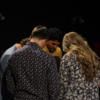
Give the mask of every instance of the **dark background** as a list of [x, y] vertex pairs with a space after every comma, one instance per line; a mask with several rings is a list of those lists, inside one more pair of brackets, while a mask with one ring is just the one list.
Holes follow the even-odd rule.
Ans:
[[[0, 0], [0, 12], [5, 18], [5, 20], [1, 21], [0, 22], [0, 49], [1, 53], [14, 44], [19, 42], [22, 39], [30, 36], [32, 30], [36, 25], [40, 25], [41, 24], [47, 27], [48, 28], [52, 27], [56, 27], [60, 29], [63, 33], [63, 35], [68, 32], [71, 31], [75, 31], [82, 35], [88, 42], [90, 46], [94, 51], [95, 49], [94, 47], [95, 43], [96, 42], [100, 42], [99, 38], [100, 30], [99, 25], [100, 21], [99, 20], [100, 18], [99, 14], [100, 12], [99, 1], [97, 2], [92, 1], [90, 2], [77, 1], [77, 3], [75, 0], [73, 1], [66, 0], [54, 1], [55, 0], [51, 1], [28, 0], [15, 0], [17, 1], [11, 0]], [[82, 19], [83, 23], [80, 23], [80, 18]], [[72, 21], [77, 17], [76, 20]]]

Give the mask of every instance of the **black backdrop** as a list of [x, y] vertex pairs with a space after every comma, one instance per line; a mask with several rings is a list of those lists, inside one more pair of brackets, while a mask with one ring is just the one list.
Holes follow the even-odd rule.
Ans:
[[[92, 2], [94, 1], [89, 2], [75, 1], [70, 1], [66, 0], [65, 2], [63, 1], [56, 1], [58, 2], [53, 1], [49, 1], [27, 0], [22, 0], [24, 1], [19, 0], [13, 1], [15, 0], [0, 0], [0, 12], [5, 18], [5, 20], [1, 21], [0, 22], [0, 49], [1, 53], [11, 46], [17, 42], [18, 42], [23, 38], [29, 37], [33, 28], [37, 25], [41, 24], [47, 27], [48, 28], [52, 27], [56, 27], [60, 29], [63, 33], [63, 35], [68, 32], [71, 31], [75, 31], [81, 34], [88, 42], [91, 48], [94, 50], [94, 46], [95, 42], [99, 42], [99, 35], [100, 31], [99, 26], [99, 9], [100, 11], [99, 5], [99, 1], [97, 2]], [[79, 23], [82, 21], [84, 23]]]

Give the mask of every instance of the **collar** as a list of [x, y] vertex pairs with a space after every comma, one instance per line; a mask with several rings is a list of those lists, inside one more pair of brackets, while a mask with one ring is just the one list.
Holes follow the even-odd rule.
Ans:
[[40, 47], [36, 42], [32, 42], [28, 41], [26, 44], [26, 45], [30, 45], [35, 47], [39, 47], [40, 49]]

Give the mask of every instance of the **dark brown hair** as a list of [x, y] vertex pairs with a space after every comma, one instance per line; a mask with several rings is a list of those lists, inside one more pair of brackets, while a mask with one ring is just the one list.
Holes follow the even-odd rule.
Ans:
[[31, 38], [35, 37], [39, 39], [45, 39], [49, 40], [49, 33], [48, 29], [44, 26], [43, 25], [39, 25], [37, 26], [33, 29], [33, 30], [31, 34]]
[[23, 39], [19, 42], [21, 46], [27, 45], [26, 44], [29, 40], [30, 42], [29, 38], [24, 38], [26, 39]]

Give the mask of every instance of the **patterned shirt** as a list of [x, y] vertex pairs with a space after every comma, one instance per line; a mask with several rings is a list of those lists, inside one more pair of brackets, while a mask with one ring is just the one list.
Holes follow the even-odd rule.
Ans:
[[68, 55], [67, 52], [62, 58], [60, 66], [60, 70], [59, 74], [60, 78], [60, 94], [59, 99], [62, 100], [99, 100], [99, 83], [100, 71], [97, 76], [98, 77], [95, 77], [93, 82], [91, 83], [86, 83], [86, 80], [84, 72], [83, 72], [80, 64], [76, 62], [76, 54], [74, 57], [73, 54]]
[[55, 59], [49, 54], [45, 52], [45, 51], [41, 49], [37, 43], [33, 42], [28, 42], [24, 47], [16, 51], [12, 55], [9, 60], [7, 69], [6, 70], [6, 79], [8, 91], [11, 93], [14, 98], [25, 100], [58, 100], [59, 92], [59, 81], [57, 67]]

